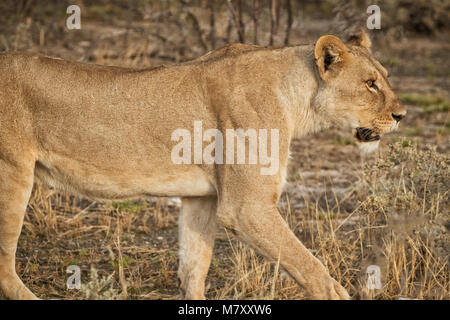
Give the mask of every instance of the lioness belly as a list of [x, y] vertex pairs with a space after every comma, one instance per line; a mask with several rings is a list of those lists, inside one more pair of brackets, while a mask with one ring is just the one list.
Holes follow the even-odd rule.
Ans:
[[95, 163], [82, 163], [69, 159], [58, 159], [51, 162], [43, 161], [37, 161], [35, 168], [35, 176], [38, 181], [56, 189], [97, 200], [123, 200], [149, 196], [185, 197], [215, 195], [215, 188], [204, 171], [198, 167], [192, 166], [184, 170], [167, 170], [167, 168], [157, 167], [146, 170], [124, 167], [117, 170], [95, 166]]

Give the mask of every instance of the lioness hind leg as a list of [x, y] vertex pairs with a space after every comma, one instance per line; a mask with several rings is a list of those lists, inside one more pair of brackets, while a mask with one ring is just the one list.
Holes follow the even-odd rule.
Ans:
[[26, 167], [22, 166], [18, 167], [0, 159], [0, 290], [8, 299], [37, 299], [35, 295], [25, 286], [16, 273], [15, 268], [15, 257], [18, 239], [20, 235], [26, 208], [31, 192], [33, 185], [33, 166]]
[[205, 197], [203, 198], [183, 198], [179, 222], [180, 240], [180, 250], [179, 254], [180, 260], [178, 275], [180, 282], [180, 289], [182, 298], [189, 299], [204, 299], [205, 281], [211, 261], [215, 236], [217, 231], [216, 212], [216, 197]]

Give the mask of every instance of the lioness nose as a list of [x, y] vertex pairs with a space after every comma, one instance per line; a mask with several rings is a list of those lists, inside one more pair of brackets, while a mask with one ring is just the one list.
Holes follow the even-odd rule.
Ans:
[[402, 120], [404, 118], [405, 114], [396, 114], [392, 113], [392, 117], [398, 122]]

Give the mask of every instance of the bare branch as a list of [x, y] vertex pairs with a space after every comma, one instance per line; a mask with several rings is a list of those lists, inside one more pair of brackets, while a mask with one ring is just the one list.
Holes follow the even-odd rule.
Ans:
[[272, 46], [274, 41], [274, 35], [276, 32], [277, 18], [276, 9], [277, 5], [277, 1], [275, 0], [271, 0], [271, 21], [270, 36], [269, 45]]
[[212, 0], [208, 1], [209, 5], [210, 17], [210, 32], [209, 37], [211, 48], [213, 51], [215, 49], [216, 45], [216, 38], [215, 21], [214, 2], [215, 1]]
[[189, 11], [187, 11], [186, 16], [187, 19], [191, 22], [192, 26], [195, 31], [196, 32], [198, 41], [202, 48], [206, 53], [207, 50], [207, 46], [205, 41], [203, 37], [203, 31], [202, 31], [199, 23], [197, 18], [194, 14]]
[[289, 39], [292, 26], [293, 22], [293, 18], [292, 9], [291, 0], [286, 0], [287, 21], [286, 34], [285, 33], [284, 45], [289, 45]]
[[231, 0], [227, 0], [227, 4], [230, 11], [231, 12], [238, 35], [239, 39], [239, 42], [244, 43], [245, 41], [245, 36], [243, 28], [242, 16], [241, 9], [241, 4], [240, 0], [239, 1], [238, 6], [239, 4], [239, 12], [237, 12]]
[[253, 0], [253, 10], [252, 15], [254, 31], [253, 43], [256, 44], [258, 44], [258, 27], [259, 9], [259, 0]]

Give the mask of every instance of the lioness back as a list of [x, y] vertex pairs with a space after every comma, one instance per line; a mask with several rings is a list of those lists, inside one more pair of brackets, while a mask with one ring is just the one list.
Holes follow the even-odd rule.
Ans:
[[[9, 74], [6, 81], [0, 82], [1, 106], [1, 144], [16, 142], [19, 146], [25, 144], [23, 153], [32, 154], [37, 159], [36, 176], [48, 184], [94, 198], [126, 198], [146, 195], [183, 194], [202, 195], [213, 192], [212, 186], [200, 169], [193, 166], [174, 166], [170, 160], [170, 139], [173, 128], [170, 124], [179, 120], [178, 127], [186, 127], [190, 118], [208, 118], [208, 113], [193, 66], [180, 66], [141, 71], [68, 62], [63, 60], [23, 55], [2, 55], [0, 59], [4, 74]], [[198, 115], [187, 112], [197, 108], [201, 110]], [[180, 191], [180, 180], [186, 183]]]
[[[244, 53], [262, 49], [256, 46], [232, 45], [185, 64], [141, 70], [78, 63], [52, 58], [20, 54], [0, 54], [0, 68], [7, 77], [0, 81], [2, 134], [0, 138], [4, 145], [15, 141], [24, 148], [23, 152], [37, 160], [35, 172], [37, 178], [52, 186], [97, 199], [118, 199], [150, 195], [173, 196], [199, 196], [215, 193], [213, 168], [188, 165], [175, 165], [170, 159], [171, 133], [178, 128], [192, 129], [194, 121], [201, 121], [205, 128], [218, 128], [231, 117], [230, 108], [240, 108], [238, 112], [251, 120], [258, 116], [248, 117], [245, 104], [237, 105], [239, 101], [224, 83], [233, 81], [232, 86], [256, 87], [250, 79], [242, 77], [239, 59], [225, 59]], [[250, 71], [259, 58], [242, 60]], [[223, 79], [217, 80], [217, 71], [222, 72], [226, 67], [228, 74], [219, 74]], [[221, 103], [211, 103], [215, 99]]]

